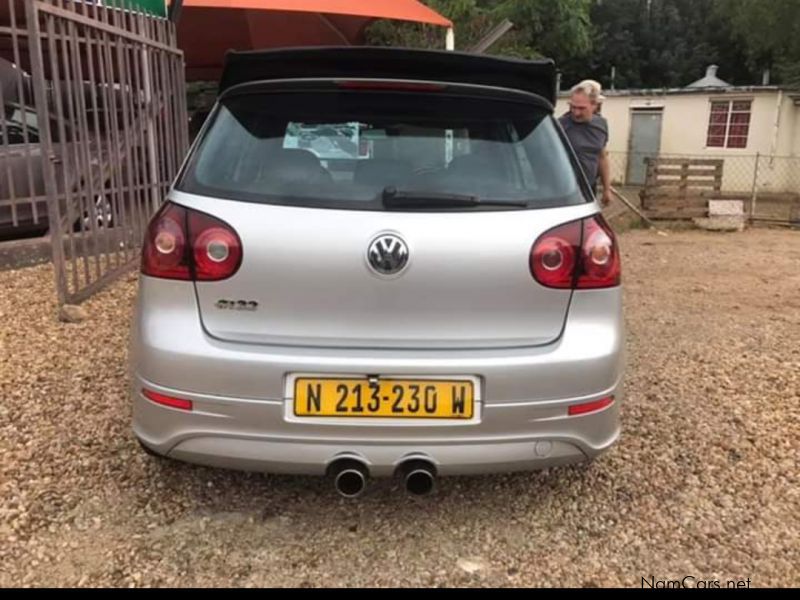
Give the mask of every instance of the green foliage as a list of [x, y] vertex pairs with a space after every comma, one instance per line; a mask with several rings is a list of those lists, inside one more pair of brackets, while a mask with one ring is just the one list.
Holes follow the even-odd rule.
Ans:
[[566, 83], [591, 75], [610, 88], [612, 83], [612, 68], [617, 72], [613, 82], [616, 88], [659, 88], [682, 87], [702, 77], [709, 63], [720, 66], [719, 76], [730, 83], [743, 85], [754, 84], [759, 76], [746, 64], [744, 49], [731, 42], [732, 33], [729, 21], [715, 9], [715, 0], [606, 0], [594, 4], [591, 13], [593, 48], [591, 55], [580, 60], [562, 63]]
[[[587, 53], [590, 48], [589, 39], [589, 8], [592, 0], [428, 0], [426, 4], [452, 20], [456, 26], [456, 50], [468, 50], [506, 17], [516, 25], [514, 31], [503, 37], [501, 41], [490, 49], [490, 53], [527, 57], [548, 56], [576, 56]], [[382, 21], [372, 25], [367, 32], [367, 41], [371, 44], [444, 49], [444, 33], [441, 28], [423, 25]]]
[[[426, 0], [426, 4], [455, 22], [456, 50], [468, 50], [504, 19], [510, 19], [516, 27], [489, 49], [489, 53], [531, 58], [544, 56], [553, 58], [563, 73], [562, 85], [566, 87], [586, 77], [597, 79], [607, 88], [649, 88], [682, 87], [702, 77], [708, 64], [719, 64], [719, 77], [735, 85], [758, 85], [764, 68], [771, 68], [773, 83], [800, 84], [800, 0]], [[440, 27], [384, 21], [373, 24], [367, 31], [367, 43], [443, 49], [445, 33]], [[612, 68], [616, 74], [612, 83]]]
[[800, 86], [800, 0], [717, 0], [716, 4], [718, 12], [730, 21], [737, 41], [742, 41], [747, 51], [748, 63], [756, 69], [772, 68], [779, 80]]

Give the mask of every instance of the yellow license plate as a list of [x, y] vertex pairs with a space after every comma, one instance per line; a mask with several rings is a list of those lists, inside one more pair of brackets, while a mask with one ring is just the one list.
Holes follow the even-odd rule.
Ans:
[[382, 379], [376, 380], [343, 378], [335, 379], [298, 378], [295, 382], [294, 395], [294, 415], [302, 417], [358, 417], [456, 419], [472, 419], [474, 407], [474, 390], [472, 381]]

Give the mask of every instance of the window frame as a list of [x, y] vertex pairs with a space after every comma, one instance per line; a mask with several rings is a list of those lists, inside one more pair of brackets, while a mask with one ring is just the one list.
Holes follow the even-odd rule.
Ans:
[[[753, 110], [753, 98], [710, 98], [706, 134], [705, 148], [717, 150], [746, 150], [749, 144]], [[732, 135], [731, 130], [733, 126], [742, 125], [733, 122], [734, 114], [747, 114], [749, 117], [746, 124], [747, 130], [745, 135]], [[725, 114], [726, 116], [724, 124], [713, 122], [714, 110], [714, 105], [723, 104], [727, 105]], [[724, 126], [724, 133], [721, 145], [711, 144], [711, 138], [719, 138], [720, 135], [711, 136], [711, 128], [715, 127]], [[749, 105], [747, 111], [741, 110], [734, 110], [735, 103], [746, 103]], [[731, 146], [731, 138], [737, 139], [744, 138], [744, 146]]]

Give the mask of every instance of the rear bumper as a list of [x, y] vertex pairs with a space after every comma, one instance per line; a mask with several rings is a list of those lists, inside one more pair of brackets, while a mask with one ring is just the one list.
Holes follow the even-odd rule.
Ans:
[[425, 445], [418, 444], [363, 446], [340, 442], [336, 444], [306, 443], [244, 439], [240, 437], [205, 436], [191, 438], [177, 444], [167, 455], [178, 460], [215, 467], [274, 473], [324, 475], [329, 465], [337, 460], [347, 458], [362, 462], [373, 477], [391, 477], [404, 462], [414, 459], [422, 459], [435, 465], [438, 475], [484, 474], [539, 469], [585, 461], [594, 458], [617, 440], [615, 435], [605, 447], [595, 449], [589, 454], [583, 452], [577, 441], [561, 441], [548, 438], [519, 442]]
[[[391, 475], [399, 464], [412, 457], [432, 461], [442, 475], [534, 469], [591, 459], [610, 447], [618, 439], [624, 356], [624, 332], [619, 289], [575, 294], [565, 332], [556, 343], [543, 347], [500, 350], [423, 351], [347, 350], [255, 346], [219, 342], [202, 331], [191, 284], [152, 280], [143, 276], [132, 338], [132, 393], [135, 435], [156, 452], [186, 461], [221, 467], [283, 473], [324, 474], [329, 463], [345, 456], [363, 461], [374, 476]], [[478, 418], [473, 422], [300, 420], [290, 418], [291, 392], [286, 388], [287, 377], [295, 372], [362, 376], [367, 373], [412, 376], [439, 375], [477, 377], [479, 382]], [[143, 388], [193, 401], [191, 413], [155, 404], [141, 394]], [[601, 398], [614, 394], [616, 402], [604, 410], [581, 416], [567, 416], [568, 406]]]
[[390, 476], [406, 460], [419, 457], [435, 464], [440, 474], [470, 474], [535, 469], [592, 459], [610, 447], [618, 439], [620, 397], [607, 409], [580, 417], [566, 417], [567, 400], [545, 406], [540, 403], [520, 403], [514, 406], [482, 406], [481, 422], [471, 426], [438, 424], [427, 426], [396, 423], [392, 426], [363, 423], [353, 426], [287, 423], [284, 419], [286, 401], [253, 401], [204, 397], [163, 389], [138, 379], [141, 386], [193, 400], [194, 410], [190, 413], [156, 405], [134, 390], [134, 431], [141, 441], [158, 453], [189, 462], [226, 468], [281, 473], [324, 474], [329, 464], [340, 458], [353, 458], [365, 464], [373, 476]]

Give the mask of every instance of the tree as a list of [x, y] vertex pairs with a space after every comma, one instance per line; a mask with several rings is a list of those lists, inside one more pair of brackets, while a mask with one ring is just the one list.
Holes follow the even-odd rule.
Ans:
[[[589, 51], [589, 8], [592, 0], [427, 0], [427, 4], [454, 22], [456, 31], [456, 50], [468, 50], [506, 17], [515, 24], [515, 28], [490, 49], [489, 53], [532, 58], [546, 56], [555, 58], [576, 56]], [[416, 24], [402, 24], [382, 21], [374, 24], [367, 30], [367, 40], [369, 44], [433, 48], [444, 48], [442, 28]]]
[[592, 0], [505, 0], [494, 9], [498, 18], [507, 18], [515, 24], [514, 34], [504, 43], [497, 46], [497, 52], [502, 52], [504, 48], [516, 48], [515, 54], [525, 57], [542, 56], [553, 58], [558, 63], [571, 59], [586, 56], [591, 50], [590, 25], [590, 11]]
[[[730, 43], [733, 35], [727, 18], [716, 10], [715, 0], [596, 0], [591, 11], [593, 50], [590, 57], [564, 62], [564, 83], [568, 84], [589, 76], [602, 82], [605, 87], [628, 88], [658, 88], [683, 87], [702, 76], [710, 63], [720, 65], [720, 77], [734, 84], [755, 84], [758, 76], [748, 67], [742, 48]], [[617, 73], [612, 83], [612, 67]]]
[[[404, 23], [393, 21], [378, 21], [369, 27], [366, 32], [367, 42], [372, 45], [380, 45], [440, 49], [444, 49], [444, 35], [441, 27], [413, 23]], [[488, 24], [489, 16], [484, 8], [479, 6], [477, 0], [428, 0], [426, 4], [452, 21], [458, 34], [457, 49], [466, 49], [479, 39], [481, 29]]]
[[[703, 76], [708, 65], [718, 64], [720, 77], [734, 85], [760, 85], [762, 69], [771, 68], [776, 82], [800, 84], [800, 0], [427, 0], [430, 6], [455, 22], [457, 49], [467, 50], [505, 17], [515, 24], [514, 29], [490, 49], [490, 53], [532, 58], [544, 56], [553, 58], [562, 73], [562, 86], [567, 87], [584, 78], [595, 78], [607, 88], [660, 88], [683, 87]], [[440, 28], [380, 21], [368, 31], [368, 41], [373, 44], [436, 48], [444, 47], [444, 35]]]
[[789, 84], [800, 85], [800, 0], [717, 0], [717, 11], [729, 19], [736, 37], [745, 44], [749, 64], [756, 69], [772, 69], [776, 76], [776, 81]]

